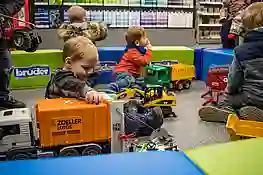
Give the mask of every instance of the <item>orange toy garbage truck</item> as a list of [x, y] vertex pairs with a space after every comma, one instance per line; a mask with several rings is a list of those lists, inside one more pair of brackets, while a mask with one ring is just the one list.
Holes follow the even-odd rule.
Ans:
[[83, 101], [72, 99], [65, 99], [61, 98], [57, 99], [42, 100], [38, 102], [35, 108], [35, 115], [30, 113], [30, 109], [27, 108], [15, 109], [0, 111], [0, 158], [7, 160], [33, 159], [41, 157], [74, 156], [85, 155], [91, 155], [103, 153], [118, 152], [122, 152], [127, 151], [124, 141], [120, 139], [120, 135], [124, 133], [125, 126], [124, 125], [123, 109], [124, 101], [114, 101], [97, 105], [89, 104]]

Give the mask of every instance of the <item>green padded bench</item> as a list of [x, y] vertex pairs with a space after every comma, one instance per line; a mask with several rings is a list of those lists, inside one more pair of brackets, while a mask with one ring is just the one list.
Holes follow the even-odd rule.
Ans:
[[237, 141], [224, 144], [220, 144], [198, 148], [192, 150], [186, 151], [186, 155], [200, 167], [204, 171], [209, 175], [263, 175], [263, 138], [258, 139], [252, 139]]
[[50, 75], [55, 68], [61, 67], [63, 63], [62, 56], [62, 51], [60, 50], [36, 50], [38, 51], [32, 53], [28, 53], [23, 51], [15, 51], [11, 52], [12, 56], [12, 61], [14, 69], [11, 77], [10, 88], [13, 89], [21, 89], [32, 88], [45, 87], [48, 82], [50, 78]]
[[178, 60], [180, 64], [181, 63], [193, 65], [194, 63], [194, 49], [183, 46], [153, 46], [153, 55], [151, 61], [171, 60]]
[[[11, 78], [10, 89], [19, 89], [34, 88], [45, 87], [49, 80], [50, 75], [52, 71], [56, 68], [61, 67], [63, 63], [62, 60], [62, 50], [38, 50], [33, 53], [27, 53], [23, 51], [12, 51], [12, 57], [14, 69]], [[152, 61], [171, 60], [177, 60], [182, 63], [194, 65], [194, 50], [190, 48], [181, 46], [153, 46], [153, 54]], [[112, 52], [114, 52], [114, 48], [113, 46]], [[111, 58], [114, 59], [121, 59], [119, 58]], [[99, 58], [103, 60], [105, 58]]]

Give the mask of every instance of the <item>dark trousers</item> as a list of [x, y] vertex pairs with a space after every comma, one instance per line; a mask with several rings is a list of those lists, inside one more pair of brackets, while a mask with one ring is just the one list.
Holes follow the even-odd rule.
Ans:
[[237, 112], [243, 107], [248, 105], [249, 103], [247, 97], [242, 93], [241, 93], [234, 95], [230, 95], [226, 93], [225, 93], [223, 98], [221, 102], [219, 103], [219, 107], [235, 112]]
[[222, 25], [220, 33], [222, 45], [223, 45], [223, 48], [233, 49], [237, 44], [236, 41], [228, 38], [228, 34], [229, 34], [232, 22], [232, 20], [225, 20]]
[[7, 49], [3, 51], [0, 51], [0, 101], [2, 100], [6, 100], [9, 95], [9, 88], [8, 90], [10, 79], [10, 75], [12, 71], [11, 61], [11, 57], [9, 52]]

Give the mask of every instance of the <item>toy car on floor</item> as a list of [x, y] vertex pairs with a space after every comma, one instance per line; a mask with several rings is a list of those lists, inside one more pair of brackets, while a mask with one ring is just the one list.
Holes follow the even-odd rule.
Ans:
[[176, 106], [176, 100], [175, 93], [171, 92], [168, 92], [166, 93], [163, 87], [159, 85], [146, 85], [146, 87], [142, 90], [135, 88], [128, 88], [121, 92], [117, 95], [118, 99], [129, 98], [136, 98], [140, 99], [145, 107], [153, 108], [154, 107], [160, 107], [162, 110], [163, 115], [165, 118], [170, 117], [176, 117], [176, 116], [172, 110], [172, 106]]
[[194, 79], [195, 75], [195, 69], [194, 65], [188, 65], [180, 63], [177, 62], [179, 61], [163, 61], [161, 62], [155, 62], [145, 67], [146, 72], [145, 81], [146, 84], [155, 84], [160, 85], [172, 90], [178, 90], [189, 89], [191, 86], [191, 81]]
[[263, 122], [254, 121], [246, 120], [241, 120], [237, 115], [233, 114], [230, 114], [228, 118], [227, 125], [226, 123], [227, 130], [232, 140], [244, 139], [245, 138], [263, 137]]
[[224, 65], [222, 66], [211, 66], [208, 72], [208, 74], [206, 84], [208, 91], [201, 96], [205, 101], [203, 104], [203, 106], [207, 105], [208, 104], [212, 104], [217, 105], [219, 100], [220, 96], [223, 95], [225, 89], [227, 85], [227, 81], [229, 69], [229, 67], [228, 65]]
[[[74, 156], [79, 156], [92, 155], [104, 153], [117, 153], [129, 151], [124, 142], [120, 137], [128, 132], [132, 133], [145, 132], [146, 127], [149, 136], [155, 130], [162, 126], [162, 117], [152, 109], [148, 109], [140, 113], [136, 112], [131, 113], [125, 106], [126, 102], [122, 100], [114, 101], [107, 103], [102, 103], [97, 105], [93, 104], [89, 104], [83, 100], [57, 98], [59, 99], [47, 99], [38, 101], [34, 111], [31, 113], [29, 108], [13, 109], [0, 111], [0, 159], [5, 160], [12, 160], [35, 159], [43, 157]], [[128, 117], [126, 113], [130, 114]]]

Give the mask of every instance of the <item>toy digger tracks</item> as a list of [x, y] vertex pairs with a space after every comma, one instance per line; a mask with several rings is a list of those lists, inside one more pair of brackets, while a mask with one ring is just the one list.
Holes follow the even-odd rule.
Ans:
[[263, 137], [263, 122], [254, 121], [246, 120], [240, 120], [235, 114], [231, 114], [228, 116], [228, 120], [226, 125], [227, 129], [228, 132], [232, 140], [242, 139], [244, 138], [248, 138]]

